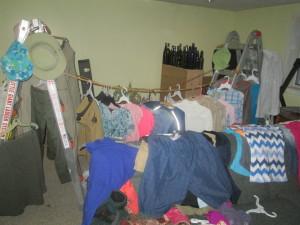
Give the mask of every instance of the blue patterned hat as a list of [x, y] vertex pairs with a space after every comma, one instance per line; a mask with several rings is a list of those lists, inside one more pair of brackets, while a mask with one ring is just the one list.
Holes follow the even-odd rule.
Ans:
[[0, 64], [2, 68], [2, 70], [4, 74], [9, 80], [18, 81], [24, 81], [29, 79], [32, 75], [33, 69], [33, 65], [30, 59], [30, 57], [27, 49], [23, 44], [18, 41], [15, 40], [11, 45], [7, 52], [6, 53], [0, 60]]

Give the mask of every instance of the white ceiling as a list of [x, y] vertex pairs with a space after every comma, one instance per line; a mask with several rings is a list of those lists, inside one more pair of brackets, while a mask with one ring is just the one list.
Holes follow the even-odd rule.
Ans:
[[284, 5], [289, 4], [291, 4], [300, 3], [300, 0], [211, 0], [213, 2], [208, 2], [209, 0], [157, 0], [160, 1], [169, 2], [174, 3], [190, 5], [204, 7], [218, 9], [234, 11], [245, 10], [267, 7]]

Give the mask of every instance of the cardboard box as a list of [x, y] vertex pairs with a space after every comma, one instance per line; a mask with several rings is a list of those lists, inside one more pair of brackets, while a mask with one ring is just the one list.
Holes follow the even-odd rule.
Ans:
[[[170, 86], [173, 89], [177, 89], [176, 85], [179, 84], [181, 89], [197, 87], [196, 86], [202, 85], [203, 77], [203, 70], [193, 70], [185, 69], [173, 66], [163, 64], [162, 66], [161, 79], [161, 89], [169, 89]], [[188, 90], [190, 91], [182, 91], [181, 94], [183, 98], [188, 98], [192, 96], [193, 94], [193, 90]], [[160, 96], [160, 101], [164, 101], [164, 97], [169, 93], [167, 92], [165, 93], [161, 93]], [[177, 97], [173, 100], [179, 100]], [[173, 91], [171, 91], [171, 94], [173, 94]]]

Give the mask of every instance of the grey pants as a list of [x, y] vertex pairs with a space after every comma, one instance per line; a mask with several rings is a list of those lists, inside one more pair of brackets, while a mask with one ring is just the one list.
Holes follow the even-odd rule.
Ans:
[[38, 130], [38, 137], [41, 148], [42, 154], [42, 159], [44, 156], [44, 144], [47, 140], [47, 155], [49, 159], [54, 159], [56, 171], [58, 176], [61, 183], [65, 183], [71, 181], [70, 175], [68, 169], [64, 152], [64, 148], [61, 139], [59, 129], [57, 123], [49, 94], [47, 90], [41, 90], [35, 87], [31, 86], [31, 121], [37, 123], [39, 127]]

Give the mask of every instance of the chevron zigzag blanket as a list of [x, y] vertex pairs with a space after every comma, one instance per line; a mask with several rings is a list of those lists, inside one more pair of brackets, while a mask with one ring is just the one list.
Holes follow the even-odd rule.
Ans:
[[279, 127], [275, 127], [270, 125], [259, 125], [251, 124], [245, 126], [237, 125], [236, 127], [244, 132], [250, 147], [251, 153], [250, 176], [250, 182], [256, 182], [260, 183], [271, 182], [283, 182], [287, 181], [286, 170], [284, 160], [284, 149], [285, 145], [284, 138], [282, 132]]

